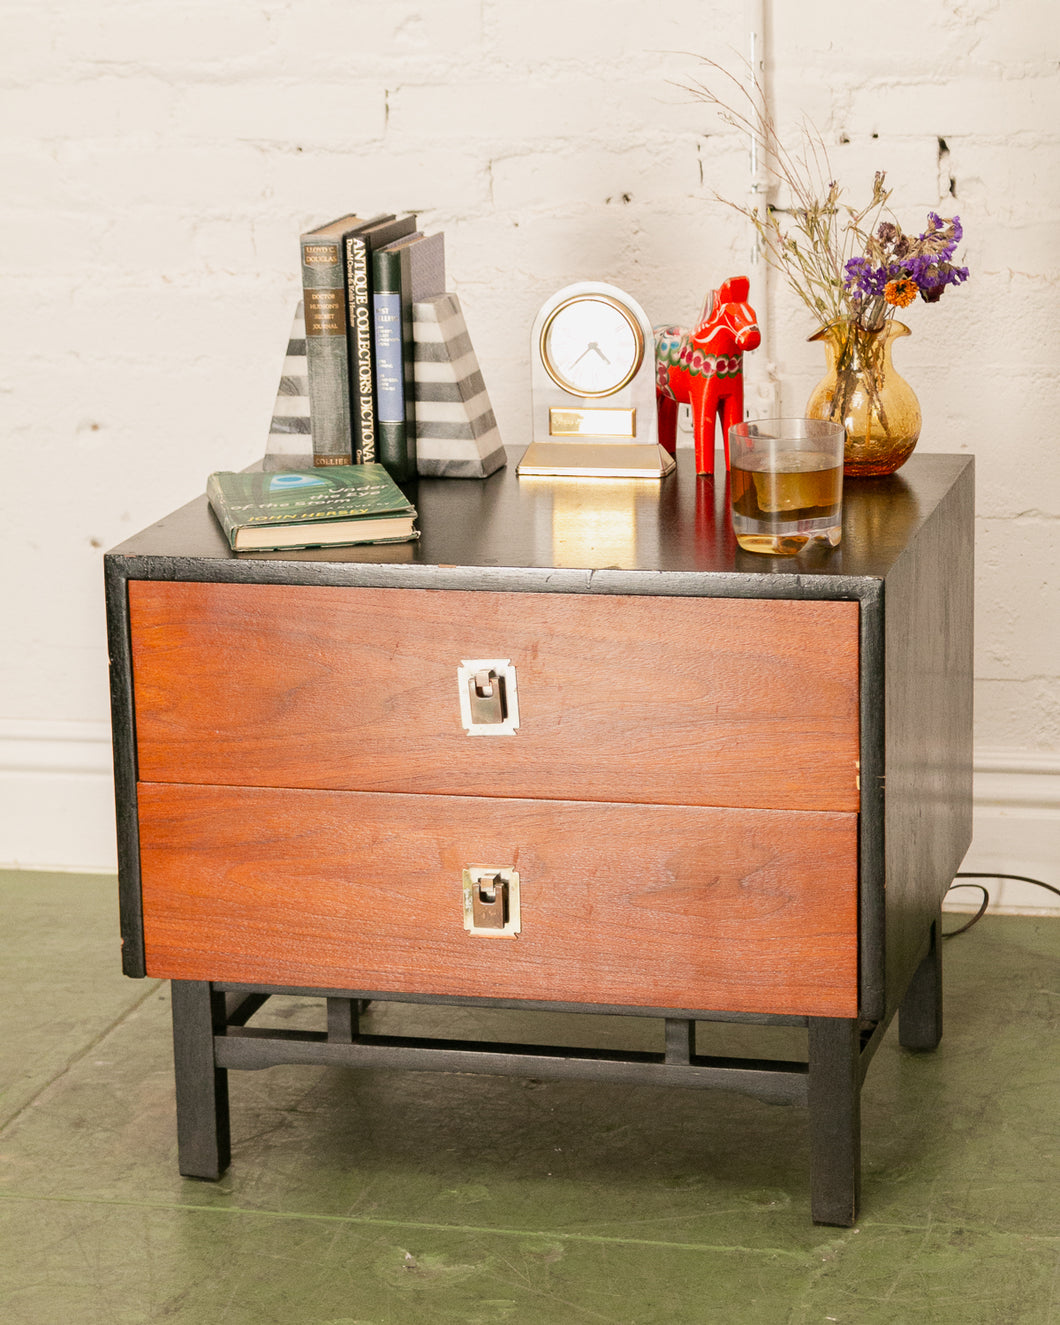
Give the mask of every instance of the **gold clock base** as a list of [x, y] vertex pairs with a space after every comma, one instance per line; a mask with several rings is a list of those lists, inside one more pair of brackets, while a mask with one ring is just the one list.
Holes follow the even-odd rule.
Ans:
[[595, 442], [534, 442], [527, 449], [517, 467], [517, 474], [521, 476], [554, 476], [660, 478], [675, 468], [675, 459], [658, 444]]

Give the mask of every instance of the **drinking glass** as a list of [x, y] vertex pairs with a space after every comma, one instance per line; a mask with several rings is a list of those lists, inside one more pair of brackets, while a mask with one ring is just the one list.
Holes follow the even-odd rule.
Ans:
[[842, 423], [802, 418], [751, 420], [734, 425], [729, 429], [730, 489], [733, 528], [739, 545], [747, 551], [779, 555], [794, 555], [813, 542], [836, 547], [841, 539], [842, 492], [845, 433]]

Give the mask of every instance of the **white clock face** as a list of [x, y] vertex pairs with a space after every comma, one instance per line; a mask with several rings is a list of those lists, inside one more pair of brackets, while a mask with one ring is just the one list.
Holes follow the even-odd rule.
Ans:
[[541, 333], [541, 358], [551, 378], [565, 391], [584, 397], [601, 397], [616, 392], [633, 378], [641, 364], [644, 352], [643, 334], [634, 317], [617, 302], [604, 295], [577, 295], [559, 305], [548, 319]]

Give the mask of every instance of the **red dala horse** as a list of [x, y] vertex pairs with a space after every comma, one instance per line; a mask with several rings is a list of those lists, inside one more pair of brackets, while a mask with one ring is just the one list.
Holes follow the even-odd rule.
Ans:
[[697, 475], [713, 475], [716, 421], [720, 421], [727, 469], [729, 460], [728, 428], [743, 420], [743, 353], [758, 348], [762, 339], [755, 312], [748, 303], [749, 283], [748, 277], [732, 277], [711, 293], [700, 321], [692, 332], [676, 326], [656, 327], [656, 385], [659, 444], [671, 454], [675, 451], [678, 404], [689, 404], [692, 411]]

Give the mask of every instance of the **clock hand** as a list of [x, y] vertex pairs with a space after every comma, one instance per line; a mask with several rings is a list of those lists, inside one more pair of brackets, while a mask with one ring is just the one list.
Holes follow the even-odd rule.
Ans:
[[575, 367], [581, 360], [591, 350], [595, 351], [602, 360], [609, 365], [611, 362], [601, 350], [596, 342], [590, 342], [579, 357], [573, 361], [571, 367]]

